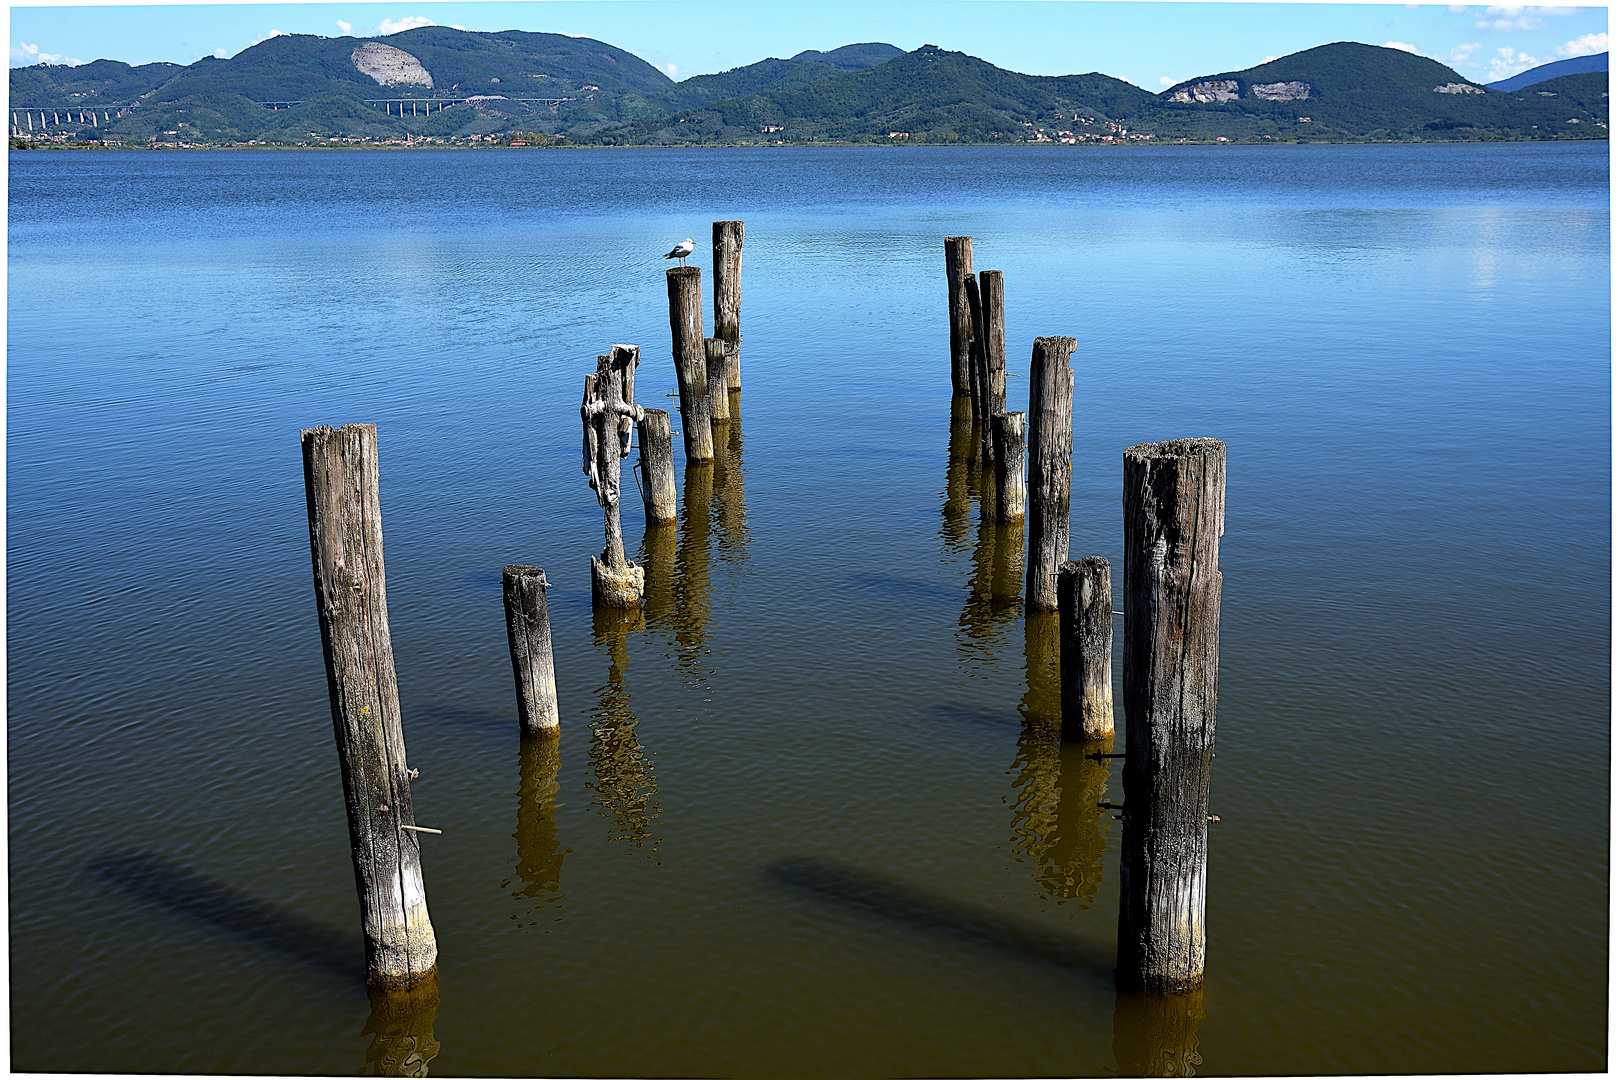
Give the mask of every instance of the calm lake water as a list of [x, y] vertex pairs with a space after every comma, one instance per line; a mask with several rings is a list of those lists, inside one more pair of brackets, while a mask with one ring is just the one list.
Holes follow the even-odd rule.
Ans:
[[[626, 1075], [1057, 1075], [1591, 1070], [1606, 1066], [1610, 716], [1610, 215], [1607, 143], [1382, 147], [341, 153], [30, 153], [10, 156], [7, 488], [11, 1061], [17, 1071]], [[1032, 338], [1077, 337], [1071, 554], [1122, 558], [1121, 452], [1138, 441], [1212, 435], [1229, 446], [1218, 752], [1212, 786], [1206, 990], [1168, 1003], [1120, 999], [1113, 986], [1120, 825], [1094, 804], [1121, 796], [1119, 775], [1050, 735], [1049, 626], [992, 596], [1019, 573], [1018, 537], [979, 529], [973, 476], [949, 459], [949, 374], [942, 237], [973, 235], [977, 268], [1004, 271], [1012, 408], [1023, 408]], [[440, 959], [437, 989], [408, 1000], [369, 999], [311, 579], [298, 433], [303, 426], [378, 424], [390, 607], [418, 823]], [[592, 618], [587, 557], [600, 549], [600, 513], [579, 466], [581, 378], [614, 341], [641, 344], [640, 401], [661, 406], [674, 383], [661, 252], [692, 235], [710, 306], [709, 226], [745, 219], [741, 409], [713, 475], [685, 478], [678, 529], [647, 537], [631, 497], [624, 540], [651, 578], [642, 619]], [[563, 734], [557, 754], [520, 743], [498, 577], [514, 561], [548, 570]]]

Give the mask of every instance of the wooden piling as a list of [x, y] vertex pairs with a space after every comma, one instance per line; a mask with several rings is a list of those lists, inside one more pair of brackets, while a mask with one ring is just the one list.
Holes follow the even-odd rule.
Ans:
[[677, 519], [675, 473], [673, 457], [671, 424], [668, 411], [659, 409], [645, 409], [638, 426], [640, 482], [647, 525], [673, 524]]
[[728, 363], [727, 351], [728, 343], [718, 338], [704, 338], [705, 364], [710, 417], [711, 423], [729, 422], [730, 417], [727, 369]]
[[714, 276], [714, 337], [726, 342], [731, 346], [731, 365], [727, 370], [726, 384], [730, 390], [740, 390], [739, 346], [741, 341], [739, 325], [740, 278], [744, 230], [743, 221], [715, 221], [712, 226], [712, 261]]
[[1060, 567], [1058, 577], [1061, 658], [1062, 736], [1067, 741], [1092, 741], [1112, 738], [1114, 728], [1111, 669], [1113, 608], [1109, 562], [1104, 557], [1090, 556], [1080, 561], [1066, 561]]
[[980, 428], [982, 442], [981, 457], [988, 468], [993, 461], [993, 418], [1006, 412], [1006, 359], [1003, 279], [1001, 271], [981, 271], [977, 275], [981, 317], [978, 322], [976, 360], [980, 366], [978, 380], [981, 403]]
[[996, 503], [996, 520], [1003, 524], [1023, 522], [1026, 512], [1025, 454], [1025, 412], [1002, 413], [993, 418], [992, 426], [994, 439], [993, 455]]
[[965, 279], [972, 274], [972, 237], [961, 236], [944, 238], [949, 315], [952, 389], [955, 396], [969, 396], [971, 383], [970, 368], [971, 317], [966, 294]]
[[1068, 559], [1072, 439], [1072, 409], [1073, 375], [1068, 360], [1077, 343], [1073, 337], [1042, 337], [1035, 340], [1031, 359], [1028, 446], [1029, 556], [1026, 605], [1031, 609], [1053, 611], [1057, 609], [1056, 576], [1059, 565]]
[[620, 521], [621, 459], [628, 456], [632, 425], [644, 417], [644, 409], [633, 402], [634, 374], [639, 362], [639, 346], [614, 345], [610, 354], [598, 356], [597, 371], [586, 376], [582, 410], [584, 471], [603, 511], [605, 547], [600, 557], [591, 556], [592, 600], [595, 607], [624, 608], [638, 607], [644, 588], [644, 570], [625, 558]]
[[559, 719], [546, 591], [548, 584], [541, 568], [524, 565], [507, 565], [502, 572], [503, 593], [510, 651], [515, 679], [520, 727], [524, 735], [555, 739], [559, 734]]
[[[984, 366], [982, 362], [982, 310], [977, 276], [969, 274], [964, 280], [971, 331], [968, 347], [968, 365], [969, 397], [971, 404], [972, 430], [966, 450], [966, 458], [969, 463], [982, 464], [982, 429], [987, 420], [985, 408]], [[992, 481], [992, 474], [987, 475]]]
[[739, 342], [732, 342], [726, 341], [726, 374], [728, 391], [732, 394], [739, 394], [741, 387], [741, 372], [739, 354]]
[[386, 602], [375, 424], [352, 424], [336, 429], [320, 426], [301, 433], [313, 573], [333, 723], [347, 810], [351, 849], [366, 946], [367, 981], [373, 987], [402, 988], [417, 984], [436, 972], [436, 939], [428, 914], [413, 812]]
[[1196, 989], [1202, 983], [1205, 961], [1206, 841], [1209, 783], [1215, 737], [1221, 580], [1217, 555], [1224, 524], [1225, 446], [1216, 439], [1188, 439], [1134, 446], [1124, 453], [1124, 705], [1127, 724], [1117, 973], [1120, 988], [1174, 994]]
[[701, 270], [694, 266], [673, 267], [666, 271], [673, 356], [677, 379], [684, 446], [688, 465], [713, 461], [713, 448], [701, 301]]

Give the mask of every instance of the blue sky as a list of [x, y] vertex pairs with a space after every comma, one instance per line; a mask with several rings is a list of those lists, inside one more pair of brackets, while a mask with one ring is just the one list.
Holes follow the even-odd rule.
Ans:
[[31, 6], [9, 8], [10, 64], [85, 62], [102, 57], [140, 64], [159, 60], [188, 64], [205, 55], [230, 56], [276, 33], [378, 35], [429, 23], [472, 29], [558, 32], [592, 37], [629, 50], [679, 79], [752, 63], [763, 58], [866, 41], [885, 41], [907, 50], [926, 44], [970, 53], [1005, 68], [1031, 74], [1107, 73], [1154, 91], [1191, 76], [1241, 69], [1271, 58], [1333, 41], [1349, 40], [1408, 49], [1440, 60], [1474, 81], [1489, 82], [1563, 57], [1607, 51], [1608, 10], [1605, 6], [1555, 7], [1309, 3], [1130, 2], [1126, 0], [823, 0], [814, 4], [751, 0], [444, 0], [422, 3], [379, 0], [339, 3]]

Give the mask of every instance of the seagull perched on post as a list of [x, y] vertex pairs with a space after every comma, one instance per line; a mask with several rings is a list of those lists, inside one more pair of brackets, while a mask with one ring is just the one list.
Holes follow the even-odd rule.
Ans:
[[679, 259], [681, 267], [685, 265], [685, 260], [694, 250], [694, 240], [688, 237], [675, 246], [671, 251], [664, 256], [665, 259]]

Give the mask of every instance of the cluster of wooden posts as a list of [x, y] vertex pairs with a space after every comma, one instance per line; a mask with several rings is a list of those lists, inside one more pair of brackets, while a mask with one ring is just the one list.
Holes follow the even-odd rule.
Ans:
[[[1215, 439], [1183, 439], [1132, 446], [1124, 451], [1123, 709], [1128, 722], [1125, 754], [1123, 776], [1121, 883], [1117, 977], [1125, 989], [1162, 993], [1190, 992], [1201, 985], [1204, 971], [1208, 799], [1215, 732], [1221, 580], [1217, 556], [1224, 527], [1225, 447]], [[1113, 735], [1111, 567], [1103, 556], [1068, 560], [1073, 424], [1073, 337], [1037, 337], [1032, 347], [1028, 413], [1007, 413], [1004, 289], [1000, 271], [973, 272], [971, 237], [948, 237], [944, 242], [949, 311], [953, 424], [973, 434], [951, 448], [981, 470], [980, 512], [1002, 524], [1028, 520], [1025, 608], [1032, 612], [1058, 611], [1062, 738], [1098, 742]]]
[[[420, 862], [419, 833], [439, 831], [415, 825], [409, 783], [418, 773], [407, 765], [386, 603], [375, 424], [305, 429], [302, 446], [314, 582], [365, 942], [368, 983], [380, 989], [403, 989], [421, 984], [436, 972], [437, 944], [428, 913]], [[624, 556], [619, 514], [620, 462], [629, 454], [631, 425], [639, 425], [643, 500], [648, 526], [673, 523], [677, 512], [669, 412], [634, 404], [634, 377], [641, 353], [636, 345], [614, 345], [586, 378], [583, 404], [584, 470], [603, 510], [606, 547], [591, 560], [593, 605], [600, 608], [637, 608], [645, 591], [645, 571]], [[744, 223], [724, 220], [713, 224], [715, 338], [703, 338], [700, 268], [683, 266], [667, 270], [671, 333], [688, 470], [714, 466], [714, 425], [730, 422], [732, 395], [740, 392], [739, 282]], [[507, 565], [502, 572], [503, 594], [521, 729], [528, 738], [552, 739], [560, 733], [544, 570], [532, 565]]]

